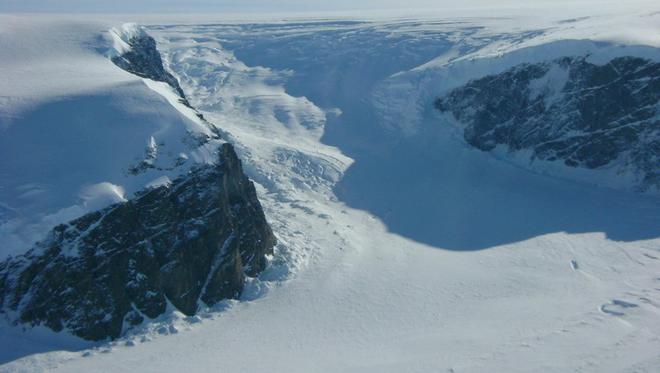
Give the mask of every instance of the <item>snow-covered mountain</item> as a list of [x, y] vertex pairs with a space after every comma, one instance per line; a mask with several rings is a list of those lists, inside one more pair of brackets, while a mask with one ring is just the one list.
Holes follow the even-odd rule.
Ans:
[[0, 305], [4, 312], [17, 314], [16, 322], [46, 326], [58, 332], [63, 330], [85, 339], [100, 340], [119, 337], [135, 326], [175, 309], [192, 316], [205, 306], [212, 306], [225, 299], [238, 298], [243, 290], [246, 275], [255, 276], [264, 269], [275, 240], [263, 214], [253, 186], [245, 175], [231, 145], [223, 143], [218, 165], [197, 168], [166, 185], [152, 188], [125, 203], [119, 203], [56, 227], [48, 238], [24, 255], [0, 263]]
[[[215, 152], [221, 141], [213, 130], [190, 108], [181, 103], [178, 93], [166, 83], [140, 78], [115, 66], [109, 57], [115, 54], [115, 41], [109, 31], [113, 26], [110, 22], [64, 21], [37, 16], [28, 23], [24, 17], [2, 15], [2, 77], [3, 85], [0, 103], [0, 157], [5, 161], [0, 163], [1, 186], [0, 191], [0, 220], [1, 252], [3, 256], [24, 252], [56, 225], [122, 200], [151, 184], [174, 178], [197, 163], [213, 163], [217, 159]], [[146, 164], [150, 165], [144, 172], [134, 172]]]
[[[32, 243], [53, 226], [57, 211], [74, 205], [76, 217], [106, 204], [81, 198], [89, 180], [108, 183], [127, 200], [150, 184], [166, 184], [198, 164], [213, 163], [210, 147], [231, 141], [254, 185], [278, 243], [259, 278], [246, 277], [240, 300], [224, 300], [192, 317], [173, 308], [110, 342], [89, 343], [42, 329], [1, 325], [0, 343], [14, 347], [2, 353], [0, 370], [123, 371], [139, 368], [148, 371], [371, 371], [653, 372], [660, 364], [659, 339], [660, 205], [656, 195], [625, 190], [636, 182], [602, 168], [573, 167], [563, 162], [533, 161], [509, 152], [483, 151], [470, 144], [465, 131], [482, 110], [505, 96], [542, 102], [553, 119], [584, 96], [564, 91], [569, 81], [596, 92], [603, 87], [571, 78], [572, 67], [585, 76], [619, 59], [639, 62], [649, 70], [634, 69], [615, 80], [626, 91], [642, 88], [644, 95], [634, 96], [632, 107], [601, 104], [622, 111], [654, 100], [659, 41], [657, 37], [658, 11], [644, 7], [562, 10], [540, 16], [512, 12], [495, 17], [427, 15], [410, 19], [279, 19], [260, 22], [205, 18], [147, 19], [145, 33], [155, 40], [164, 69], [146, 77], [160, 76], [161, 83], [128, 75], [111, 62], [117, 51], [143, 43], [131, 42], [134, 26], [120, 26], [126, 19], [94, 23], [6, 17], [18, 29], [2, 41], [23, 39], [51, 63], [25, 72], [62, 71], [54, 85], [71, 64], [114, 74], [110, 84], [96, 86], [106, 78], [68, 74], [85, 82], [83, 91], [63, 83], [56, 87], [71, 97], [116, 92], [91, 110], [108, 105], [131, 121], [138, 140], [118, 142], [101, 130], [94, 141], [120, 144], [131, 156], [106, 152], [123, 171], [144, 163], [139, 172], [114, 173], [114, 167], [100, 168], [64, 183], [69, 167], [60, 166], [52, 183], [37, 171], [48, 168], [15, 147], [0, 151], [26, 161], [27, 177], [16, 171], [2, 181], [2, 203], [8, 205], [2, 244], [18, 253], [19, 239]], [[67, 102], [43, 88], [3, 91], [3, 130], [2, 145], [19, 141], [17, 125], [25, 125], [35, 139], [43, 135], [35, 121], [25, 119], [45, 101], [56, 107]], [[657, 114], [643, 117], [643, 134], [628, 144], [647, 145], [657, 129]], [[98, 160], [89, 141], [66, 142], [68, 149]], [[60, 196], [51, 207], [45, 194], [19, 194], [33, 182], [50, 195]], [[124, 96], [107, 85], [134, 88], [132, 105], [117, 105]], [[57, 36], [66, 44], [67, 53], [40, 48]], [[190, 132], [208, 134], [208, 144], [178, 140]], [[513, 104], [511, 114], [525, 126], [533, 126], [522, 108]], [[536, 72], [539, 79], [510, 79], [499, 86], [486, 82]], [[568, 123], [580, 137], [590, 128], [576, 118]], [[493, 94], [469, 96], [470, 89], [483, 83]], [[22, 68], [9, 59], [1, 64], [18, 77]], [[63, 113], [86, 113], [79, 99]], [[565, 81], [548, 72], [566, 66], [569, 73]], [[172, 170], [180, 152], [190, 160]], [[438, 99], [449, 105], [443, 113], [437, 109]], [[102, 115], [97, 125], [103, 128], [110, 120]], [[32, 49], [16, 46], [12, 55]], [[76, 138], [68, 131], [59, 140]], [[79, 159], [57, 155], [59, 161]]]
[[631, 56], [613, 58], [603, 64], [595, 64], [589, 61], [587, 56], [567, 57], [541, 63], [519, 65], [502, 73], [473, 80], [436, 101], [436, 108], [443, 112], [451, 112], [464, 127], [464, 137], [468, 143], [482, 150], [489, 151], [501, 145], [511, 152], [528, 151], [532, 160], [559, 161], [570, 167], [582, 167], [592, 169], [613, 168], [619, 178], [630, 175], [632, 186], [642, 190], [660, 190], [660, 62]]
[[[244, 287], [246, 275], [255, 276], [265, 268], [268, 254], [272, 254], [275, 239], [266, 221], [253, 185], [247, 178], [231, 144], [220, 144], [219, 130], [206, 121], [203, 116], [189, 105], [175, 77], [165, 70], [154, 39], [136, 24], [126, 24], [108, 31], [113, 45], [106, 53], [118, 67], [141, 77], [167, 100], [162, 108], [182, 110], [184, 115], [195, 114], [197, 127], [191, 127], [183, 121], [173, 123], [180, 138], [170, 138], [192, 150], [203, 148], [216, 156], [215, 165], [207, 165], [203, 162], [188, 162], [188, 154], [179, 152], [174, 162], [164, 166], [164, 159], [173, 157], [172, 146], [163, 142], [163, 136], [150, 136], [143, 158], [133, 165], [123, 165], [127, 178], [151, 171], [166, 173], [125, 199], [105, 209], [94, 211], [54, 228], [46, 238], [25, 254], [0, 262], [0, 310], [13, 324], [43, 325], [57, 332], [64, 331], [89, 340], [116, 338], [149, 319], [154, 319], [172, 308], [191, 316], [202, 308], [226, 299], [239, 297]], [[70, 117], [78, 119], [94, 133], [96, 123], [73, 112], [50, 118], [55, 126], [68, 128]], [[115, 150], [99, 156], [114, 159], [114, 152], [123, 152], [122, 144], [115, 144]], [[110, 189], [123, 191], [122, 187], [106, 182]], [[166, 174], [183, 174], [172, 181]], [[98, 202], [96, 209], [103, 207], [107, 201]], [[12, 126], [30, 126], [19, 121]], [[130, 137], [132, 132], [129, 128], [124, 135]]]
[[116, 28], [112, 28], [109, 32], [113, 45], [108, 52], [111, 59], [116, 65], [129, 72], [144, 78], [160, 82], [165, 82], [177, 92], [181, 98], [185, 100], [185, 95], [179, 85], [177, 80], [172, 74], [165, 70], [160, 53], [157, 48], [155, 40], [141, 27], [135, 24], [128, 23]]

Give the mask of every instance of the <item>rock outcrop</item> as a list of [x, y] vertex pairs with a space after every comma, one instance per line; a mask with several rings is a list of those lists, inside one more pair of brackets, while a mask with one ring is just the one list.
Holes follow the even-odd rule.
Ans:
[[253, 185], [244, 174], [240, 162], [230, 144], [223, 144], [217, 165], [199, 166], [170, 184], [141, 192], [133, 199], [89, 214], [53, 229], [48, 238], [23, 255], [8, 259], [0, 264], [0, 310], [15, 322], [46, 326], [56, 331], [65, 330], [85, 339], [98, 340], [117, 337], [146, 318], [154, 318], [165, 312], [169, 304], [187, 315], [196, 314], [201, 304], [212, 305], [224, 299], [238, 297], [242, 292], [245, 275], [254, 276], [265, 268], [267, 255], [272, 252], [275, 239], [266, 221]]
[[602, 65], [590, 63], [587, 57], [567, 57], [543, 63], [519, 65], [499, 74], [473, 80], [436, 100], [435, 105], [438, 110], [451, 113], [463, 127], [465, 140], [478, 149], [489, 151], [500, 145], [511, 151], [529, 150], [532, 158], [550, 161], [562, 161], [566, 166], [593, 169], [608, 167], [616, 162], [617, 172], [635, 174], [637, 188], [641, 190], [652, 188], [660, 189], [660, 94], [660, 63], [637, 57], [618, 57]]
[[131, 24], [126, 24], [123, 31], [112, 30], [123, 42], [127, 44], [127, 48], [118, 55], [112, 57], [111, 60], [119, 67], [129, 72], [138, 76], [156, 81], [165, 82], [175, 89], [181, 98], [185, 101], [185, 95], [177, 80], [172, 74], [165, 70], [160, 53], [157, 48], [156, 41], [139, 26]]

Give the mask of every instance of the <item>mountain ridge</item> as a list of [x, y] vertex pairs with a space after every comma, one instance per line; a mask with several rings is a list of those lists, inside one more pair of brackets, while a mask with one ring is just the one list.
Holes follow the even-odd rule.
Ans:
[[602, 65], [589, 63], [587, 57], [562, 57], [548, 62], [517, 65], [499, 74], [475, 79], [437, 99], [434, 104], [440, 112], [451, 113], [463, 131], [463, 137], [467, 143], [483, 151], [491, 151], [502, 145], [511, 154], [522, 151], [532, 151], [529, 160], [560, 161], [569, 167], [600, 169], [614, 166], [619, 174], [628, 173], [634, 175], [634, 188], [642, 192], [660, 190], [660, 172], [657, 167], [660, 156], [660, 63], [637, 57], [617, 57]]
[[168, 184], [145, 190], [132, 199], [83, 216], [68, 223], [55, 227], [47, 239], [38, 243], [27, 253], [7, 260], [0, 264], [0, 312], [17, 314], [14, 321], [34, 325], [42, 324], [56, 331], [66, 330], [85, 339], [98, 340], [118, 337], [133, 326], [165, 313], [168, 302], [186, 315], [194, 315], [202, 302], [209, 306], [228, 298], [237, 298], [242, 292], [246, 275], [255, 276], [266, 267], [266, 255], [271, 254], [276, 241], [262, 211], [253, 185], [243, 173], [241, 163], [230, 144], [222, 144], [217, 166], [200, 166]]

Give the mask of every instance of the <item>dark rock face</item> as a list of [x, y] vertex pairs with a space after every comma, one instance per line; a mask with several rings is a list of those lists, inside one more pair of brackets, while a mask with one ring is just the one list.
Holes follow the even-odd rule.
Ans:
[[141, 77], [163, 82], [168, 84], [177, 91], [180, 97], [185, 101], [185, 95], [179, 84], [177, 79], [171, 74], [165, 70], [163, 64], [161, 56], [157, 48], [155, 40], [145, 32], [141, 32], [127, 41], [132, 49], [119, 56], [113, 57], [112, 60], [117, 66], [129, 72]]
[[636, 57], [618, 57], [603, 65], [592, 64], [584, 57], [567, 57], [545, 63], [520, 65], [500, 74], [474, 80], [435, 101], [436, 108], [443, 112], [451, 112], [464, 127], [464, 138], [469, 144], [488, 152], [500, 144], [512, 151], [531, 149], [533, 158], [550, 161], [561, 160], [569, 167], [600, 168], [616, 161], [639, 177], [638, 188], [643, 190], [653, 186], [660, 189], [660, 79], [660, 63]]
[[272, 253], [275, 239], [266, 221], [253, 185], [243, 173], [241, 164], [230, 144], [224, 144], [220, 150], [220, 162], [216, 165], [199, 167], [174, 181], [170, 185], [144, 191], [132, 200], [111, 206], [54, 228], [49, 237], [24, 255], [9, 259], [0, 264], [0, 310], [20, 322], [35, 325], [42, 324], [56, 331], [67, 329], [77, 336], [92, 340], [114, 338], [146, 317], [153, 318], [165, 312], [168, 302], [188, 316], [197, 312], [200, 302], [212, 305], [223, 299], [238, 297], [242, 292], [245, 274], [254, 276], [265, 268], [267, 254]]
[[[126, 36], [122, 39], [131, 48], [119, 55], [111, 58], [114, 64], [128, 72], [141, 77], [166, 83], [174, 89], [179, 95], [179, 102], [189, 107], [207, 128], [212, 132], [212, 137], [202, 133], [189, 132], [188, 137], [183, 140], [193, 148], [204, 146], [209, 140], [222, 138], [219, 129], [207, 121], [203, 115], [188, 102], [183, 91], [175, 77], [165, 70], [160, 52], [157, 48], [156, 42], [143, 28], [137, 27], [130, 37]], [[127, 173], [131, 175], [137, 175], [151, 169], [162, 170], [172, 170], [186, 163], [186, 158], [178, 158], [171, 167], [156, 167], [154, 162], [158, 155], [157, 144], [153, 143], [146, 147], [144, 159], [128, 167]]]

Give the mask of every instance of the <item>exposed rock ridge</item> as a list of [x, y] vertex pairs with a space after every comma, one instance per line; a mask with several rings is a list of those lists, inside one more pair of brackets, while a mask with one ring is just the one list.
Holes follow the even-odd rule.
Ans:
[[56, 331], [65, 329], [85, 339], [98, 340], [117, 337], [133, 325], [140, 324], [145, 317], [154, 318], [166, 311], [168, 303], [187, 315], [195, 314], [201, 302], [212, 305], [223, 299], [239, 297], [243, 289], [245, 275], [254, 276], [264, 269], [268, 256], [276, 241], [266, 221], [253, 185], [243, 173], [241, 163], [230, 144], [221, 145], [219, 164], [198, 167], [168, 185], [143, 191], [133, 199], [84, 216], [54, 228], [48, 237], [25, 254], [0, 263], [0, 310], [16, 323], [42, 324]]
[[121, 68], [135, 75], [157, 81], [164, 82], [171, 86], [179, 95], [184, 100], [186, 100], [185, 95], [177, 80], [172, 74], [165, 70], [161, 56], [154, 39], [138, 26], [132, 25], [134, 29], [132, 33], [122, 35], [125, 40], [123, 40], [129, 47], [120, 54], [111, 58], [112, 62]]
[[465, 141], [483, 151], [489, 151], [500, 145], [505, 146], [509, 151], [530, 150], [532, 158], [550, 161], [560, 160], [568, 166], [595, 169], [614, 166], [618, 172], [635, 174], [635, 187], [640, 190], [660, 189], [660, 88], [660, 63], [637, 57], [617, 57], [602, 65], [591, 64], [587, 57], [566, 57], [543, 63], [518, 65], [500, 74], [488, 76], [471, 81], [436, 100], [435, 107], [443, 112], [451, 112], [463, 127]]

